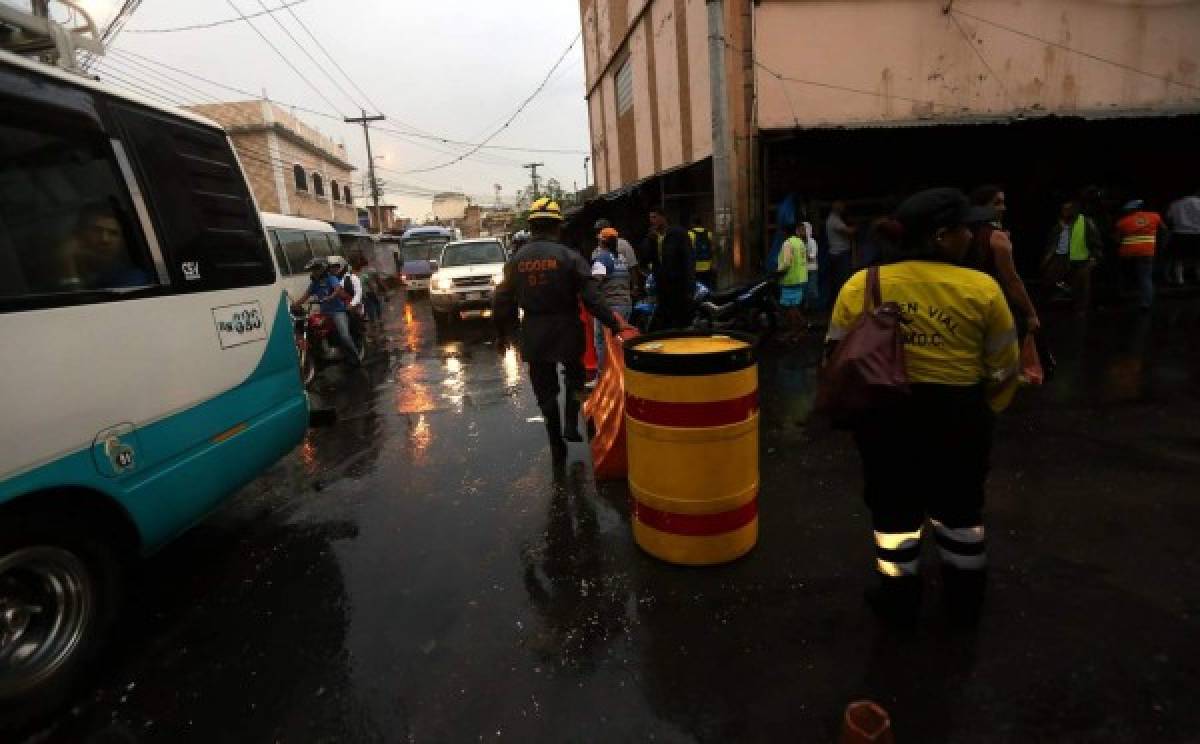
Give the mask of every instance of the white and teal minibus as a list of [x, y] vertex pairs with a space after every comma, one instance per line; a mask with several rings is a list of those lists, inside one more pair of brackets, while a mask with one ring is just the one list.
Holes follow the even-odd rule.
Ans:
[[0, 349], [0, 408], [4, 413], [0, 451], [0, 716], [30, 711], [65, 693], [87, 665], [116, 612], [124, 567], [178, 536], [301, 441], [309, 419], [283, 282], [276, 270], [263, 226], [235, 152], [223, 130], [203, 118], [130, 97], [91, 80], [0, 51]]

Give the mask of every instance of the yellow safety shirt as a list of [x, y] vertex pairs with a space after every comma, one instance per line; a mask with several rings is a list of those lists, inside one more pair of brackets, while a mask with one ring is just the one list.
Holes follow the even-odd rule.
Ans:
[[[1015, 325], [1002, 290], [993, 278], [980, 272], [940, 262], [924, 261], [906, 261], [881, 267], [881, 294], [884, 302], [896, 301], [903, 314], [902, 334], [910, 382], [960, 386], [987, 383], [991, 407], [998, 412], [1008, 405], [1016, 385], [1019, 357]], [[830, 324], [827, 340], [840, 341], [849, 332], [862, 311], [867, 273], [864, 269], [846, 281], [837, 299]]]

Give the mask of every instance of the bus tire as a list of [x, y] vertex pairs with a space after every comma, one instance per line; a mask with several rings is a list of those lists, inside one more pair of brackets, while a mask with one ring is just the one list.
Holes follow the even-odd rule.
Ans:
[[315, 378], [317, 370], [316, 361], [311, 348], [306, 347], [299, 352], [300, 362], [300, 370], [302, 383], [306, 388], [312, 383]]
[[[0, 518], [0, 654], [8, 662], [0, 667], [0, 733], [32, 725], [62, 706], [83, 681], [107, 640], [122, 602], [122, 560], [114, 546], [97, 537], [107, 523], [66, 518], [62, 515], [35, 512]], [[19, 653], [19, 660], [6, 656]]]

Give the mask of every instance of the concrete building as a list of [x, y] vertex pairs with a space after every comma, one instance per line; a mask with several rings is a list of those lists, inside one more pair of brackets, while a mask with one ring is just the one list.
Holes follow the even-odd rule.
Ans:
[[195, 105], [191, 109], [219, 123], [229, 132], [249, 179], [254, 195], [261, 210], [324, 220], [353, 227], [357, 221], [351, 188], [354, 166], [348, 162], [345, 147], [268, 101], [242, 101], [226, 103]]
[[[789, 196], [815, 224], [832, 198], [848, 198], [863, 220], [887, 210], [905, 193], [928, 185], [998, 182], [1008, 185], [1018, 229], [1030, 240], [1053, 218], [1056, 199], [1089, 183], [1154, 201], [1194, 189], [1200, 148], [1195, 148], [1200, 106], [1200, 4], [1135, 0], [1113, 4], [1079, 0], [919, 0], [800, 2], [793, 0], [580, 0], [595, 181], [607, 211], [625, 209], [644, 226], [643, 207], [662, 201], [677, 221], [696, 213], [719, 230], [728, 219], [724, 256], [730, 272], [744, 275], [759, 270], [780, 203]], [[713, 136], [727, 143], [715, 161], [728, 186], [728, 199], [714, 212]]]
[[378, 216], [373, 205], [362, 208], [367, 216], [367, 224], [363, 226], [371, 233], [387, 233], [395, 231], [398, 219], [395, 213], [397, 208], [395, 205], [380, 204]]

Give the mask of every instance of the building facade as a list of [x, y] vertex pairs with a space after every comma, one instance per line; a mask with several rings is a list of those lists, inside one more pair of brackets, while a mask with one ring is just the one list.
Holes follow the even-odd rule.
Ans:
[[190, 108], [222, 125], [231, 137], [260, 208], [265, 211], [324, 220], [353, 226], [357, 221], [351, 185], [355, 168], [348, 160], [344, 146], [302, 122], [282, 108], [268, 101], [242, 101], [228, 103], [195, 105]]
[[[1200, 107], [1200, 4], [1143, 0], [1108, 4], [1083, 0], [913, 0], [817, 2], [790, 0], [580, 0], [595, 181], [601, 196], [635, 191], [642, 205], [662, 201], [676, 221], [695, 215], [716, 228], [730, 273], [754, 273], [767, 253], [780, 202], [789, 195], [818, 210], [835, 197], [862, 201], [864, 211], [881, 211], [903, 191], [939, 181], [965, 187], [983, 180], [1028, 185], [1037, 211], [1076, 185], [1127, 180], [1122, 189], [1180, 189], [1171, 173], [1146, 173], [1147, 147], [1167, 163], [1190, 151]], [[1178, 173], [1197, 172], [1192, 161]], [[723, 143], [713, 159], [713, 139]], [[822, 215], [801, 211], [815, 223]]]

